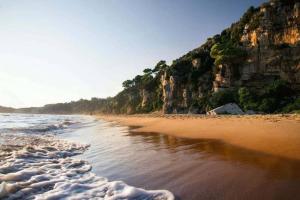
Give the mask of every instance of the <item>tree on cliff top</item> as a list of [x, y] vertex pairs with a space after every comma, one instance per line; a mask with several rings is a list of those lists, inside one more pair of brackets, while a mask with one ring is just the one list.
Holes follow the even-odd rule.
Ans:
[[245, 57], [246, 54], [244, 50], [243, 50], [238, 46], [231, 41], [230, 40], [225, 42], [215, 44], [212, 48], [210, 53], [211, 57], [215, 59], [215, 65], [226, 64], [230, 64], [235, 63], [239, 60]]

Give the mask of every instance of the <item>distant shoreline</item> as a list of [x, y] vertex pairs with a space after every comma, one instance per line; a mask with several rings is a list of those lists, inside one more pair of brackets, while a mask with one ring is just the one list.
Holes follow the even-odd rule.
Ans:
[[131, 131], [138, 132], [155, 132], [179, 137], [199, 139], [214, 139], [221, 140], [227, 143], [251, 150], [282, 157], [290, 159], [295, 159], [300, 160], [300, 115], [288, 115], [284, 114], [272, 115], [241, 115], [237, 116], [229, 115], [216, 116], [198, 115], [171, 115], [149, 114], [142, 114], [140, 115], [97, 115], [97, 118], [102, 120], [114, 122], [127, 126], [138, 127]]

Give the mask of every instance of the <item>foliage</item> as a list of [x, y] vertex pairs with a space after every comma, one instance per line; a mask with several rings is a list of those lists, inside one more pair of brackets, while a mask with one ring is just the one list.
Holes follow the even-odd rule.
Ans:
[[288, 82], [287, 82], [283, 80], [277, 79], [279, 80], [276, 80], [268, 86], [266, 87], [265, 96], [270, 97], [270, 96], [278, 99], [282, 98], [289, 97], [294, 94], [294, 92], [291, 88]]
[[300, 97], [297, 98], [293, 101], [286, 105], [286, 106], [282, 108], [282, 112], [287, 113], [297, 112], [297, 114], [300, 110]]
[[126, 89], [132, 87], [134, 82], [131, 80], [127, 80], [123, 82], [122, 85], [124, 89]]
[[238, 94], [239, 104], [242, 108], [242, 109], [246, 111], [247, 110], [257, 110], [258, 104], [257, 99], [255, 97], [254, 93], [247, 88], [243, 87], [238, 90]]
[[243, 50], [232, 42], [233, 41], [225, 41], [227, 42], [219, 43], [215, 44], [212, 48], [210, 53], [211, 57], [215, 59], [215, 65], [225, 64], [229, 64], [233, 63], [238, 60], [244, 57], [245, 57], [245, 51]]
[[259, 110], [264, 112], [271, 113], [276, 112], [274, 111], [279, 111], [287, 104], [291, 101], [291, 98], [294, 94], [294, 92], [286, 81], [280, 80], [275, 80], [274, 82], [267, 86], [262, 97], [261, 104], [260, 102]]
[[166, 63], [166, 61], [162, 60], [157, 63], [152, 71], [155, 73], [161, 72], [167, 70], [168, 66]]
[[277, 106], [276, 99], [271, 97], [267, 97], [269, 98], [264, 98], [262, 99], [258, 108], [258, 110], [266, 113], [273, 113], [277, 108]]
[[237, 103], [238, 101], [238, 95], [236, 90], [225, 90], [223, 91], [219, 91], [215, 93], [213, 93], [209, 100], [209, 105], [213, 108], [215, 108], [221, 106], [225, 104], [232, 103]]
[[207, 96], [209, 95], [205, 96], [201, 98], [197, 99], [193, 101], [191, 107], [196, 108], [198, 109], [198, 113], [203, 114], [205, 114], [207, 110], [209, 110], [213, 108], [210, 105], [209, 100], [209, 96]]
[[254, 110], [263, 112], [267, 113], [282, 112], [289, 112], [293, 110], [297, 110], [299, 106], [297, 108], [297, 100], [293, 101], [295, 93], [287, 82], [282, 80], [276, 80], [270, 84], [266, 86], [261, 95], [256, 95], [250, 90], [246, 88], [240, 88], [238, 93], [239, 95], [239, 103], [244, 110]]

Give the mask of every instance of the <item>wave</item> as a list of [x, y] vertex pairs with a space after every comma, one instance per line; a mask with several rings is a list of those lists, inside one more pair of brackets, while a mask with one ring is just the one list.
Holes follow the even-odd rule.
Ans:
[[147, 200], [174, 200], [173, 194], [166, 190], [146, 190], [130, 186], [121, 181], [109, 181], [105, 178], [97, 176], [91, 172], [92, 166], [86, 161], [72, 157], [82, 153], [90, 146], [83, 144], [73, 143], [63, 140], [58, 140], [51, 136], [28, 135], [24, 136], [8, 134], [2, 134], [1, 137], [5, 139], [5, 144], [0, 145], [0, 199], [4, 198], [8, 200], [23, 199], [47, 200], [62, 199], [94, 199], [113, 200], [124, 199]]
[[9, 128], [4, 128], [0, 129], [0, 132], [3, 133], [16, 133], [35, 134], [43, 134], [51, 132], [55, 133], [55, 131], [61, 131], [70, 127], [74, 125], [78, 124], [78, 122], [68, 121], [70, 120], [66, 120], [60, 123], [50, 124], [42, 125], [44, 124], [33, 125], [25, 127]]

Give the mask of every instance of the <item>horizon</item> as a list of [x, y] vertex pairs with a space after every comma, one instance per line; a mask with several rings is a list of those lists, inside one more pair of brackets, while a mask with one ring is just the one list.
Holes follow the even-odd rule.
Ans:
[[1, 106], [18, 108], [25, 107], [39, 107], [48, 104], [70, 102], [94, 97], [104, 98], [115, 95], [122, 90], [122, 82], [141, 73], [144, 68], [152, 67], [160, 60], [165, 60], [169, 63], [175, 59], [198, 47], [205, 42], [207, 38], [219, 33], [233, 23], [239, 20], [243, 13], [251, 6], [257, 6], [266, 1], [258, 0], [249, 0], [241, 2], [237, 0], [231, 0], [226, 2], [210, 1], [205, 0], [199, 1], [192, 0], [186, 1], [179, 0], [173, 1], [154, 1], [146, 0], [142, 2], [136, 0], [128, 1], [81, 1], [41, 1], [34, 0], [22, 2], [16, 0], [10, 1], [0, 0], [0, 30], [1, 51], [0, 64], [1, 68], [0, 81]]

